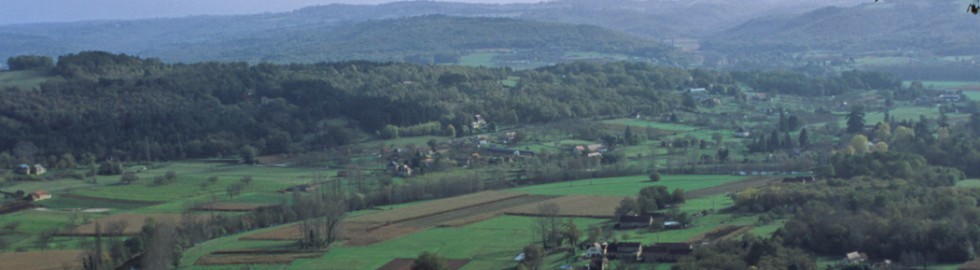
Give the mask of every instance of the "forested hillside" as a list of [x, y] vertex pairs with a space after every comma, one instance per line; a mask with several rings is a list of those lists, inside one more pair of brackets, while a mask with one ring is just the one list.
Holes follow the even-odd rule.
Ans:
[[[373, 134], [387, 125], [408, 126], [434, 121], [440, 122], [439, 131], [465, 135], [475, 113], [501, 124], [536, 123], [566, 118], [605, 115], [622, 115], [636, 111], [654, 113], [670, 110], [678, 97], [665, 92], [685, 85], [688, 73], [683, 70], [622, 63], [607, 65], [576, 64], [531, 71], [355, 62], [284, 66], [268, 64], [251, 65], [240, 63], [165, 64], [159, 61], [98, 52], [85, 52], [61, 57], [53, 71], [57, 75], [41, 85], [39, 91], [9, 87], [0, 93], [2, 105], [2, 148], [10, 149], [20, 142], [31, 142], [43, 153], [93, 153], [99, 156], [113, 155], [125, 159], [148, 150], [154, 158], [200, 157], [236, 153], [242, 145], [255, 145], [264, 153], [288, 153], [293, 145], [316, 147], [343, 145], [360, 138], [358, 130]], [[516, 75], [520, 81], [515, 87], [504, 87], [502, 81]], [[327, 119], [351, 119], [348, 125], [334, 125]]]
[[694, 101], [675, 92], [691, 87], [711, 87], [712, 91], [742, 96], [735, 79], [761, 87], [815, 82], [825, 85], [834, 85], [836, 93], [894, 85], [875, 73], [853, 73], [844, 80], [839, 78], [817, 79], [798, 75], [795, 80], [776, 80], [764, 73], [735, 74], [661, 67], [640, 63], [621, 62], [605, 64], [574, 63], [523, 71], [501, 69], [363, 62], [348, 62], [290, 65], [230, 63], [167, 64], [155, 59], [144, 59], [101, 52], [84, 52], [60, 57], [54, 67], [51, 59], [32, 57], [11, 58], [10, 63], [17, 67], [47, 69], [54, 74], [36, 89], [8, 86], [0, 92], [0, 149], [10, 149], [31, 144], [32, 153], [51, 155], [91, 153], [99, 157], [170, 159], [188, 157], [207, 157], [236, 154], [242, 146], [252, 145], [264, 153], [283, 153], [342, 145], [384, 133], [390, 127], [410, 128], [415, 125], [437, 123], [435, 129], [424, 132], [434, 135], [461, 136], [471, 134], [470, 124], [478, 113], [497, 125], [539, 123], [572, 118], [637, 114], [654, 115], [694, 105]]
[[414, 62], [419, 63], [459, 63], [460, 57], [474, 52], [493, 51], [505, 51], [522, 54], [520, 59], [550, 62], [561, 62], [565, 52], [576, 51], [621, 54], [651, 61], [677, 65], [684, 62], [683, 57], [668, 46], [600, 28], [596, 26], [547, 23], [501, 18], [468, 18], [433, 15], [429, 16], [364, 22], [351, 26], [319, 27], [297, 30], [272, 30], [252, 37], [184, 45], [176, 50], [159, 50], [152, 53], [162, 58], [183, 61], [191, 61], [195, 59], [279, 62], [290, 62], [333, 61], [355, 59]]

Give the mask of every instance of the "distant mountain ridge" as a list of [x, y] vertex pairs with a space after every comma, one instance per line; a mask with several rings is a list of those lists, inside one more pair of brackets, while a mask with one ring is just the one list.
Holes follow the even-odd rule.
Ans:
[[876, 3], [870, 2], [851, 7], [827, 7], [795, 16], [783, 16], [758, 18], [736, 26], [713, 37], [705, 42], [706, 49], [721, 51], [744, 51], [756, 48], [763, 50], [800, 51], [815, 50], [831, 50], [845, 52], [862, 52], [892, 50], [897, 51], [924, 51], [942, 55], [976, 54], [980, 43], [980, 19], [963, 11], [964, 6], [960, 1], [950, 0], [923, 1], [913, 0], [890, 0]]
[[[228, 16], [198, 16], [179, 18], [132, 20], [128, 21], [91, 21], [71, 23], [49, 23], [0, 26], [0, 36], [16, 35], [16, 38], [0, 38], [0, 57], [24, 54], [42, 54], [55, 56], [85, 50], [102, 50], [151, 57], [161, 54], [172, 55], [165, 58], [193, 61], [245, 59], [311, 59], [297, 54], [283, 51], [271, 53], [264, 49], [261, 55], [237, 55], [244, 49], [237, 46], [229, 48], [236, 53], [215, 53], [200, 57], [200, 51], [221, 50], [220, 46], [257, 40], [268, 43], [265, 37], [292, 34], [294, 38], [305, 33], [323, 34], [368, 21], [399, 19], [438, 14], [451, 16], [481, 18], [509, 18], [542, 22], [595, 25], [651, 40], [701, 39], [749, 19], [768, 14], [795, 14], [823, 6], [848, 4], [848, 0], [765, 0], [743, 1], [706, 0], [684, 1], [654, 0], [645, 1], [617, 0], [596, 1], [586, 0], [562, 0], [527, 4], [473, 4], [424, 1], [411, 1], [374, 5], [351, 5], [337, 4], [304, 8], [291, 12]], [[299, 45], [279, 42], [286, 47]], [[173, 55], [188, 55], [176, 59]], [[399, 57], [388, 57], [382, 59], [395, 59]], [[584, 47], [594, 47], [585, 43]]]
[[[85, 50], [104, 50], [160, 58], [166, 61], [187, 62], [207, 61], [290, 62], [309, 62], [355, 60], [398, 61], [432, 63], [456, 63], [461, 56], [485, 50], [504, 50], [543, 62], [559, 62], [566, 52], [594, 52], [624, 55], [657, 63], [678, 64], [681, 56], [668, 46], [590, 25], [574, 25], [489, 17], [455, 17], [439, 15], [366, 21], [352, 24], [318, 22], [312, 19], [306, 23], [300, 23], [302, 16], [293, 16], [291, 21], [280, 25], [248, 30], [237, 27], [230, 21], [205, 18], [187, 18], [165, 27], [156, 21], [110, 22], [90, 22], [61, 29], [39, 28], [36, 34], [2, 34], [16, 37], [0, 41], [0, 50], [14, 54], [35, 53], [53, 55]], [[219, 32], [212, 29], [194, 29], [197, 24], [221, 24], [214, 27], [230, 30]], [[64, 45], [39, 50], [35, 43]], [[50, 33], [78, 31], [79, 34], [56, 35]]]
[[[976, 55], [980, 38], [980, 18], [964, 12], [965, 4], [958, 0], [882, 0], [878, 2], [845, 0], [758, 0], [736, 1], [714, 0], [675, 1], [667, 0], [561, 0], [527, 4], [492, 5], [420, 1], [397, 2], [378, 5], [332, 5], [307, 7], [292, 12], [229, 16], [200, 16], [180, 18], [0, 26], [0, 59], [13, 55], [28, 54], [60, 55], [86, 50], [101, 50], [150, 57], [159, 57], [167, 61], [246, 61], [305, 62], [355, 59], [444, 63], [481, 49], [508, 49], [510, 60], [524, 60], [548, 63], [562, 60], [562, 53], [588, 51], [617, 55], [622, 59], [633, 57], [659, 63], [679, 63], [683, 57], [659, 44], [676, 44], [696, 53], [707, 67], [745, 66], [749, 68], [783, 67], [806, 64], [810, 59], [799, 59], [800, 54], [829, 53], [836, 59], [846, 59], [853, 55], [908, 56], [925, 61], [934, 55], [951, 56]], [[428, 33], [410, 27], [431, 29]], [[518, 34], [507, 35], [503, 28]]]

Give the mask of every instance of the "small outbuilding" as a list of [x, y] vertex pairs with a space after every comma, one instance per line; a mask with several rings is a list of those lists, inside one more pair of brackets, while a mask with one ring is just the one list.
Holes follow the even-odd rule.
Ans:
[[49, 192], [42, 190], [38, 190], [29, 194], [27, 199], [30, 201], [37, 201], [44, 200], [52, 198], [52, 196]]

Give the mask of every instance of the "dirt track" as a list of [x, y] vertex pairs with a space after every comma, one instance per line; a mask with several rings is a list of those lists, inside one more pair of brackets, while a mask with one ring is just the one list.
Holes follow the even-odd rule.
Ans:
[[689, 191], [685, 194], [688, 199], [703, 197], [714, 195], [740, 191], [747, 188], [764, 186], [773, 183], [778, 183], [781, 178], [777, 177], [762, 177], [758, 178], [732, 182], [721, 185], [705, 188]]

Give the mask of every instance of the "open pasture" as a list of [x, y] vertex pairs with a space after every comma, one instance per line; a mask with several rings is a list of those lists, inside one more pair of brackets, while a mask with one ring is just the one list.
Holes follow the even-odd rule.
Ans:
[[980, 188], [980, 179], [965, 179], [967, 180], [962, 180], [957, 182], [956, 185], [957, 187], [968, 188]]
[[[968, 90], [972, 89], [976, 90], [980, 90], [980, 82], [974, 81], [921, 81], [923, 87], [927, 89], [946, 90]], [[903, 81], [902, 87], [909, 87], [912, 81]]]
[[459, 61], [459, 65], [465, 66], [482, 67], [497, 67], [493, 59], [496, 53], [475, 53], [462, 56]]
[[7, 87], [17, 87], [24, 90], [32, 90], [39, 89], [40, 85], [53, 75], [46, 71], [40, 70], [20, 70], [18, 71], [6, 71], [0, 72], [0, 85]]
[[640, 132], [645, 128], [651, 128], [663, 132], [671, 133], [695, 131], [699, 127], [681, 124], [660, 122], [628, 118], [620, 118], [622, 119], [605, 120], [601, 122], [603, 123], [615, 126], [623, 126], [624, 129], [627, 126], [641, 129], [634, 130], [634, 132]]
[[204, 218], [206, 215], [200, 215], [186, 216], [178, 214], [117, 214], [98, 219], [97, 221], [92, 222], [79, 226], [73, 230], [63, 233], [69, 235], [91, 236], [95, 234], [95, 226], [96, 222], [100, 225], [104, 233], [109, 224], [123, 222], [127, 224], [121, 234], [128, 235], [138, 234], [146, 223], [147, 219], [152, 219], [156, 222], [163, 222], [178, 223], [185, 218]]
[[664, 175], [659, 182], [651, 182], [646, 175], [631, 176], [591, 179], [536, 185], [528, 186], [514, 189], [515, 192], [522, 192], [530, 194], [547, 195], [590, 195], [613, 196], [635, 196], [642, 188], [650, 186], [665, 186], [671, 190], [679, 188], [687, 191], [691, 191], [746, 179], [742, 176], [718, 175]]
[[153, 203], [134, 201], [116, 200], [103, 198], [79, 196], [71, 194], [58, 194], [51, 199], [37, 202], [36, 204], [46, 208], [60, 210], [82, 210], [94, 208], [100, 208], [116, 210], [129, 210], [152, 205]]
[[[200, 163], [171, 163], [139, 173], [140, 181], [130, 184], [118, 183], [119, 176], [108, 177], [104, 176], [100, 177], [100, 181], [111, 181], [112, 184], [98, 187], [80, 188], [72, 193], [81, 196], [135, 201], [154, 202], [169, 202], [196, 197], [212, 195], [225, 195], [227, 187], [237, 183], [245, 176], [251, 176], [253, 181], [245, 186], [241, 193], [258, 192], [269, 192], [283, 189], [293, 186], [313, 182], [310, 169], [257, 166], [235, 165]], [[164, 184], [153, 184], [153, 177], [164, 175], [167, 171], [173, 171], [178, 175], [174, 183]], [[218, 182], [212, 183], [207, 179], [214, 176], [218, 177]]]

